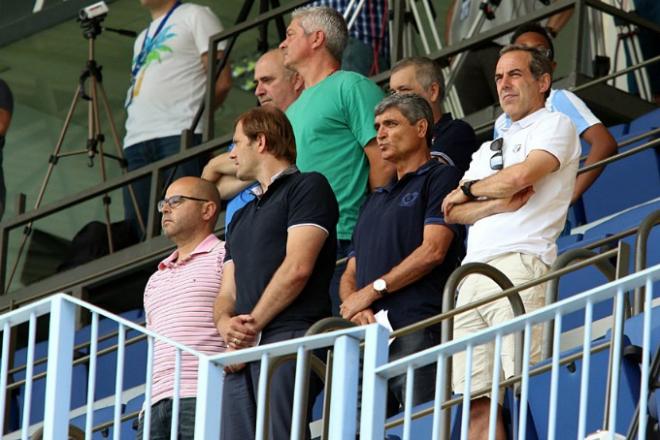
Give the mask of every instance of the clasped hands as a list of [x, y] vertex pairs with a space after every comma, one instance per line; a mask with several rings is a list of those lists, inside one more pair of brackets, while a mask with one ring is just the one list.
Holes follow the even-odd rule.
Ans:
[[[258, 336], [261, 330], [252, 316], [248, 314], [241, 314], [224, 320], [221, 324], [221, 333], [227, 345], [227, 352], [229, 352], [251, 347], [256, 345], [258, 341]], [[226, 367], [224, 372], [231, 373], [235, 373], [245, 367], [245, 364], [234, 364]]]

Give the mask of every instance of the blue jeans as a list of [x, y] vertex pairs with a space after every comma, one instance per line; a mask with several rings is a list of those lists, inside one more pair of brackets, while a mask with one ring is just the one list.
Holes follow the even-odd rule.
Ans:
[[[127, 162], [128, 171], [132, 171], [180, 152], [180, 135], [154, 139], [134, 144], [124, 149], [124, 156]], [[175, 168], [173, 167], [165, 170], [163, 178], [166, 185], [181, 177], [188, 176], [200, 176], [206, 161], [202, 158], [195, 158], [180, 164]], [[139, 211], [146, 228], [149, 207], [150, 177], [146, 176], [132, 183]], [[143, 237], [127, 185], [123, 190], [125, 217], [137, 237]], [[201, 135], [195, 135], [193, 139], [193, 145], [201, 144]]]
[[[151, 406], [150, 435], [150, 439], [155, 440], [170, 440], [172, 413], [172, 399], [164, 399]], [[194, 440], [196, 398], [181, 398], [179, 402], [178, 440]], [[143, 415], [139, 417], [137, 439], [142, 440], [143, 436]]]

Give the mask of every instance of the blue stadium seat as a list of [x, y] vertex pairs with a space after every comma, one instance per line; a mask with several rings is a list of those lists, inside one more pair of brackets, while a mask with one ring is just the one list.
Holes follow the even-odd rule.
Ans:
[[629, 132], [632, 133], [640, 133], [649, 131], [660, 127], [660, 108], [659, 108], [637, 118], [630, 122], [629, 127], [630, 125]]
[[[580, 359], [567, 365], [560, 366], [559, 377], [556, 436], [559, 439], [577, 438], [582, 360]], [[591, 361], [589, 375], [587, 415], [587, 432], [593, 432], [602, 427], [607, 378], [609, 350], [604, 350], [591, 355]], [[624, 435], [634, 414], [639, 397], [640, 373], [636, 361], [623, 356], [622, 358], [617, 409], [616, 431]], [[538, 438], [542, 440], [547, 439], [551, 371], [530, 377], [529, 386], [529, 403], [530, 413], [537, 431]], [[562, 357], [581, 351], [581, 348], [562, 353]], [[592, 346], [608, 340], [609, 335], [593, 342]], [[547, 365], [552, 360], [547, 360], [537, 365]], [[630, 345], [625, 340], [624, 347]]]
[[[608, 165], [600, 176], [594, 183], [582, 196], [587, 223], [621, 211], [627, 208], [641, 204], [660, 197], [660, 175], [658, 171], [658, 161], [657, 152], [653, 149], [648, 149]], [[632, 148], [634, 146], [627, 146], [624, 150]]]

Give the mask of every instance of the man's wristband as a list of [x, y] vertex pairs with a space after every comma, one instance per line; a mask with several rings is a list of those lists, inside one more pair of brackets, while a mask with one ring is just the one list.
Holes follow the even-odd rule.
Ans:
[[471, 200], [478, 198], [472, 193], [471, 188], [474, 183], [478, 182], [478, 180], [471, 180], [463, 183], [460, 188], [465, 195], [466, 196]]

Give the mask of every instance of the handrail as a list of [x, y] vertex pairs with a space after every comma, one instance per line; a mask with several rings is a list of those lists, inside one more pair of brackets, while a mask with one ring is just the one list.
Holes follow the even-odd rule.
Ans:
[[[600, 256], [596, 252], [583, 248], [578, 248], [567, 251], [559, 255], [551, 267], [550, 271], [555, 271], [569, 266], [572, 262]], [[542, 358], [545, 359], [552, 355], [552, 335], [554, 331], [554, 321], [550, 321], [544, 326], [543, 335]], [[593, 264], [609, 281], [613, 281], [616, 277], [615, 268], [609, 263], [608, 259], [598, 258]], [[545, 299], [547, 305], [556, 302], [559, 294], [559, 277], [549, 280], [546, 290], [546, 294]]]
[[636, 147], [630, 149], [624, 152], [619, 153], [584, 167], [578, 170], [577, 174], [581, 174], [592, 170], [596, 168], [599, 168], [610, 163], [618, 161], [642, 151], [660, 145], [660, 138], [658, 138]]
[[[455, 309], [455, 302], [459, 285], [468, 275], [477, 274], [488, 277], [497, 284], [505, 292], [510, 291], [514, 286], [510, 279], [498, 269], [490, 265], [482, 263], [468, 263], [454, 270], [447, 280], [443, 291], [442, 306], [442, 312], [447, 312]], [[514, 316], [520, 316], [526, 312], [518, 290], [505, 295], [510, 303]], [[447, 359], [445, 374], [445, 389], [441, 391], [443, 400], [449, 400], [451, 392], [453, 358]], [[453, 339], [453, 315], [441, 323], [441, 345]], [[522, 371], [522, 354], [516, 349], [514, 357], [514, 368], [516, 375]], [[442, 416], [445, 422], [444, 424], [446, 439], [449, 435], [451, 414], [449, 410], [444, 410]], [[515, 336], [515, 346], [523, 347], [523, 334], [519, 331]], [[478, 307], [472, 303], [471, 308]]]
[[[502, 389], [512, 385], [516, 386], [520, 384], [522, 380], [522, 375], [518, 374], [507, 378], [499, 379], [499, 387]], [[552, 364], [549, 363], [544, 365], [531, 367], [529, 373], [530, 378], [544, 373], [552, 369]], [[559, 365], [564, 365], [569, 364], [583, 357], [583, 352], [579, 352], [560, 358]], [[462, 397], [445, 400], [440, 409], [448, 410], [453, 406], [462, 403]], [[611, 347], [611, 341], [607, 341], [590, 348], [590, 353], [594, 354]], [[490, 386], [475, 390], [472, 394], [472, 398], [476, 398], [486, 396], [492, 391]], [[433, 408], [427, 408], [414, 413], [411, 416], [412, 419], [417, 419], [433, 413]], [[389, 421], [385, 425], [385, 429], [389, 429], [396, 426], [400, 425], [404, 422], [404, 418], [400, 418]]]
[[[639, 271], [645, 269], [647, 266], [647, 250], [648, 242], [651, 232], [655, 225], [660, 224], [660, 210], [656, 210], [648, 215], [641, 223], [638, 228], [635, 240], [635, 271]], [[634, 294], [633, 309], [633, 314], [640, 314], [643, 308], [645, 291], [645, 287], [635, 288]]]

